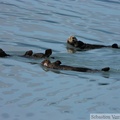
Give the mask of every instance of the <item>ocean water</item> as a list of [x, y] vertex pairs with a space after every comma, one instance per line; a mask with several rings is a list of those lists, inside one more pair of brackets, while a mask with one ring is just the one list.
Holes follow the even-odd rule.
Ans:
[[[105, 48], [86, 51], [79, 51], [71, 54], [66, 47], [66, 40], [72, 35], [76, 36], [80, 40], [89, 43], [109, 45], [116, 43], [120, 46], [120, 0], [50, 0], [0, 0], [0, 48], [1, 48], [8, 53], [13, 55], [12, 57], [0, 58], [0, 120], [89, 120], [92, 113], [120, 113], [120, 95], [119, 97], [120, 89], [120, 49]], [[98, 69], [109, 66], [111, 68], [109, 72], [102, 72], [88, 73], [68, 71], [46, 71], [39, 65], [43, 59], [30, 59], [17, 56], [24, 54], [28, 50], [32, 50], [35, 52], [43, 52], [50, 47], [53, 51], [52, 55], [56, 59], [50, 59], [51, 61], [60, 60], [64, 64], [74, 66], [88, 67]]]

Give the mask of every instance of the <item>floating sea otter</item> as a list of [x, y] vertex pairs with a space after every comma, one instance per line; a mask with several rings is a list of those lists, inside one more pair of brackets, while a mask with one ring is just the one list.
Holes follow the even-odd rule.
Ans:
[[58, 60], [52, 63], [51, 64], [50, 60], [47, 59], [41, 62], [41, 64], [42, 66], [53, 69], [62, 70], [68, 70], [82, 72], [91, 72], [104, 71], [108, 71], [111, 69], [108, 67], [103, 68], [100, 70], [94, 69], [83, 67], [76, 67], [65, 65], [61, 65], [61, 61]]
[[118, 48], [118, 46], [115, 42], [114, 44], [110, 46], [100, 45], [93, 44], [85, 43], [81, 41], [78, 41], [76, 37], [74, 36], [70, 36], [67, 41], [68, 45], [70, 45], [75, 48], [77, 48], [77, 50], [85, 50], [96, 49], [106, 47], [107, 47], [111, 48], [109, 47], [114, 48]]
[[34, 53], [34, 55], [32, 50], [27, 51], [23, 56], [24, 57], [38, 58], [47, 58], [52, 54], [52, 50], [51, 49], [47, 49], [46, 51], [45, 49], [45, 53]]
[[[48, 49], [44, 52], [46, 53], [34, 53], [34, 55], [32, 50], [27, 51], [24, 55], [20, 56], [21, 57], [25, 57], [38, 58], [47, 58], [52, 54], [52, 50], [50, 49]], [[1, 48], [0, 51], [0, 57], [4, 57], [11, 56], [13, 55], [10, 55], [6, 53], [5, 54], [5, 50], [4, 52]]]

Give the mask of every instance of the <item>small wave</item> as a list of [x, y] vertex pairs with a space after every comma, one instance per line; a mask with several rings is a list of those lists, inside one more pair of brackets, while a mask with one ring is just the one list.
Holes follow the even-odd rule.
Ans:
[[118, 0], [96, 0], [98, 1], [105, 2], [109, 3], [120, 4], [120, 1]]

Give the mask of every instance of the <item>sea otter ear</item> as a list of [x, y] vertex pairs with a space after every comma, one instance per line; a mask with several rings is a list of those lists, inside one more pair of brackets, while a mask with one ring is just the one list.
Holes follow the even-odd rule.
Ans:
[[68, 43], [75, 43], [77, 40], [78, 39], [74, 36], [70, 36], [67, 40]]

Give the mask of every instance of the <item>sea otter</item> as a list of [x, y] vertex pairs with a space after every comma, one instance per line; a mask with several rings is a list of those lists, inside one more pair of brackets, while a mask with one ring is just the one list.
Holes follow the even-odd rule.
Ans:
[[34, 55], [32, 50], [27, 51], [23, 56], [24, 57], [38, 58], [47, 58], [52, 54], [52, 50], [51, 49], [47, 49], [46, 51], [45, 49], [45, 53], [34, 53]]
[[120, 48], [117, 46], [119, 45], [115, 43], [111, 46], [99, 45], [93, 44], [85, 43], [81, 41], [78, 41], [76, 37], [74, 36], [70, 36], [67, 40], [68, 45], [74, 46], [73, 47], [78, 49], [79, 50], [85, 50], [96, 49], [105, 47], [118, 48]]
[[[20, 55], [20, 57], [24, 57], [37, 58], [47, 58], [52, 54], [52, 50], [51, 49], [47, 49], [46, 51], [45, 49], [45, 53], [34, 53], [34, 55], [32, 50], [26, 51], [24, 55]], [[0, 50], [0, 57], [2, 57], [13, 56], [6, 53], [6, 52], [1, 49]]]
[[41, 65], [47, 68], [55, 69], [62, 70], [68, 70], [82, 72], [90, 72], [103, 71], [108, 71], [111, 69], [108, 67], [103, 68], [100, 70], [94, 69], [83, 67], [76, 67], [65, 65], [60, 65], [62, 64], [61, 61], [57, 60], [57, 61], [51, 63], [51, 61], [47, 59], [43, 61], [42, 60]]

